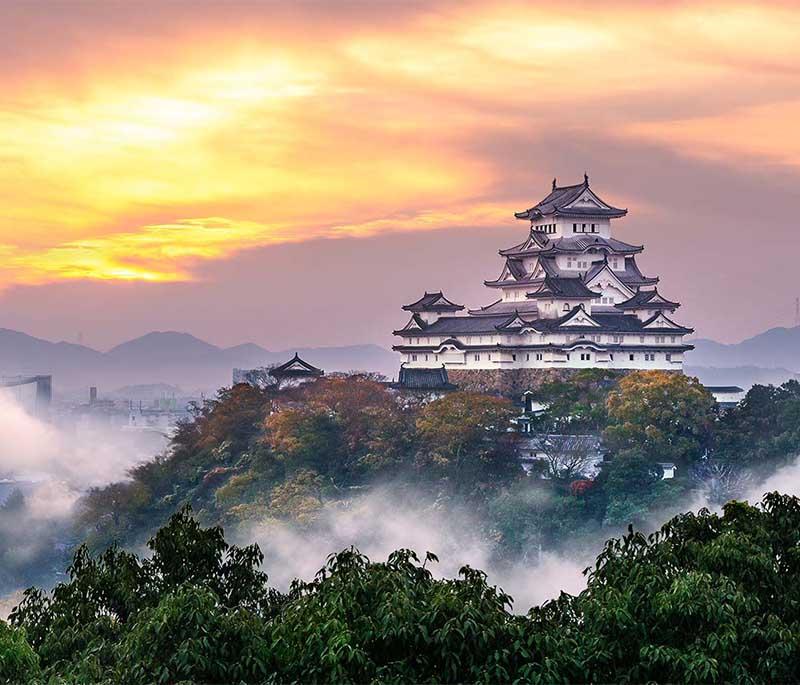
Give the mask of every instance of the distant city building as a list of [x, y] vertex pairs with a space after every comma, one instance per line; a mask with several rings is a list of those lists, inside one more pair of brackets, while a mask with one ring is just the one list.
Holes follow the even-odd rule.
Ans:
[[730, 408], [735, 406], [743, 399], [746, 394], [744, 389], [737, 386], [706, 386], [706, 388], [714, 397], [718, 405], [724, 409]]
[[[5, 388], [13, 389], [18, 393], [17, 398], [24, 406], [28, 406], [38, 417], [47, 417], [52, 400], [52, 375], [19, 375], [17, 376], [0, 376], [0, 389]], [[22, 399], [24, 390], [31, 387], [35, 387], [35, 393], [28, 403]]]
[[656, 288], [659, 278], [645, 276], [636, 264], [636, 257], [644, 248], [612, 237], [611, 221], [626, 215], [627, 211], [608, 204], [593, 192], [586, 175], [582, 184], [557, 187], [555, 179], [550, 193], [534, 207], [516, 214], [516, 218], [530, 223], [529, 235], [521, 244], [499, 251], [505, 262], [498, 278], [483, 283], [498, 295], [492, 304], [464, 312], [464, 306], [451, 301], [437, 290], [402, 308], [412, 315], [404, 327], [394, 332], [403, 342], [393, 348], [400, 353], [405, 368], [430, 368], [465, 369], [570, 368], [651, 369], [682, 370], [684, 353], [692, 348], [683, 338], [694, 331], [671, 318], [680, 304], [663, 297]]
[[258, 387], [264, 387], [271, 383], [268, 367], [258, 367], [251, 369], [246, 369], [234, 368], [232, 372], [232, 385], [243, 384], [247, 384]]
[[671, 462], [659, 462], [658, 465], [662, 471], [662, 480], [673, 479], [675, 475], [677, 468], [675, 464]]

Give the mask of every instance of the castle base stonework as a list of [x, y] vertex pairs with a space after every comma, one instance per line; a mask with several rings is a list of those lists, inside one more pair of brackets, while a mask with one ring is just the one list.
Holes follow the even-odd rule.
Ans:
[[[515, 369], [482, 370], [478, 369], [448, 369], [448, 375], [450, 382], [456, 385], [460, 391], [495, 394], [518, 400], [522, 394], [528, 391], [534, 392], [544, 385], [550, 383], [567, 381], [587, 369], [566, 368], [556, 369], [532, 369], [521, 368]], [[613, 370], [613, 375], [619, 377], [626, 375], [627, 371], [623, 370]]]

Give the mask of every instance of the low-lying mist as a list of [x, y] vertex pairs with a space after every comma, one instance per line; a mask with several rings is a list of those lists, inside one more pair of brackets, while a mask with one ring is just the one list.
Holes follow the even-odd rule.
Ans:
[[[455, 577], [462, 566], [468, 565], [486, 572], [491, 582], [501, 587], [514, 598], [514, 611], [523, 612], [564, 592], [574, 595], [584, 589], [586, 582], [584, 570], [593, 564], [608, 537], [622, 534], [624, 529], [608, 529], [588, 547], [571, 553], [530, 550], [525, 559], [509, 562], [498, 558], [494, 542], [486, 537], [483, 522], [472, 513], [464, 509], [419, 507], [409, 502], [408, 493], [400, 496], [388, 485], [350, 501], [346, 506], [326, 508], [311, 530], [299, 530], [295, 527], [275, 520], [256, 522], [242, 529], [237, 543], [257, 542], [266, 556], [264, 564], [272, 585], [285, 590], [294, 578], [311, 580], [327, 556], [352, 545], [373, 560], [384, 560], [392, 551], [402, 548], [413, 549], [422, 560], [427, 551], [434, 552], [440, 560], [429, 567], [437, 577]], [[793, 462], [760, 483], [753, 485], [743, 498], [751, 503], [760, 502], [766, 493], [773, 491], [800, 496], [800, 459]], [[718, 512], [723, 507], [713, 504], [704, 494], [695, 494], [664, 512], [661, 519], [648, 521], [647, 532], [655, 530], [676, 514], [705, 508]]]
[[154, 456], [152, 437], [123, 432], [111, 426], [87, 423], [59, 425], [42, 420], [30, 414], [9, 395], [0, 392], [0, 542], [0, 595], [33, 581], [46, 584], [64, 569], [69, 547], [76, 542], [71, 523], [76, 504], [87, 488], [123, 479], [130, 467]]
[[[27, 477], [40, 476], [63, 482], [76, 489], [100, 485], [124, 478], [130, 467], [153, 456], [154, 441], [151, 436], [129, 432], [123, 432], [120, 428], [98, 422], [84, 421], [61, 425], [48, 422], [31, 415], [13, 398], [0, 393], [0, 434], [4, 437], [0, 445], [0, 473], [10, 473]], [[163, 442], [166, 447], [166, 437]]]
[[[622, 531], [607, 530], [586, 550], [556, 553], [530, 548], [523, 558], [511, 562], [503, 560], [483, 521], [472, 511], [427, 503], [406, 491], [398, 492], [390, 483], [341, 502], [327, 505], [313, 524], [304, 529], [271, 518], [242, 525], [235, 536], [238, 543], [258, 542], [265, 555], [264, 565], [273, 585], [285, 590], [294, 578], [311, 580], [329, 555], [353, 545], [374, 560], [384, 560], [393, 549], [412, 548], [422, 559], [429, 550], [441, 559], [430, 568], [439, 577], [454, 577], [464, 564], [486, 571], [491, 582], [500, 586], [515, 599], [514, 610], [520, 613], [564, 591], [573, 594], [584, 588], [583, 569], [592, 564], [607, 537]], [[0, 505], [0, 594], [10, 593], [28, 582], [51, 584], [65, 567], [69, 549], [81, 540], [70, 538], [70, 520], [80, 496], [87, 488], [125, 479], [128, 468], [155, 455], [152, 449], [111, 427], [95, 426], [78, 431], [56, 426], [33, 417], [11, 399], [0, 394], [0, 475], [31, 479], [22, 509]], [[788, 494], [800, 495], [800, 465], [796, 461], [750, 489], [745, 499], [758, 502], [765, 492], [776, 490]], [[664, 520], [651, 522], [654, 529], [675, 512], [715, 507], [697, 494], [673, 511], [664, 512]]]
[[428, 550], [438, 556], [439, 562], [428, 566], [437, 577], [455, 577], [462, 566], [467, 565], [485, 571], [492, 583], [500, 586], [515, 599], [515, 610], [522, 611], [564, 592], [578, 593], [584, 586], [583, 570], [593, 558], [568, 559], [560, 555], [533, 550], [527, 559], [511, 563], [498, 560], [492, 540], [486, 538], [484, 523], [465, 509], [417, 507], [410, 503], [408, 494], [399, 496], [386, 486], [352, 500], [344, 508], [326, 508], [310, 531], [302, 531], [278, 521], [255, 523], [243, 529], [239, 543], [257, 542], [266, 556], [264, 564], [272, 585], [285, 590], [294, 578], [312, 579], [326, 557], [352, 545], [373, 560], [384, 561], [392, 551], [402, 548], [414, 550], [422, 560]]

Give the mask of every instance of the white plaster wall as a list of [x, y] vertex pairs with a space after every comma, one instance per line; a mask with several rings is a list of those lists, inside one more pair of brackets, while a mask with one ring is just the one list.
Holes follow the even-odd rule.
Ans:
[[[580, 235], [583, 225], [586, 224], [586, 229], [585, 233], [589, 235], [599, 235], [603, 237], [610, 237], [611, 233], [611, 227], [609, 218], [564, 218], [547, 217], [531, 224], [534, 230], [542, 231], [552, 238], [565, 237]], [[546, 226], [555, 224], [555, 233], [547, 233]], [[596, 232], [592, 234], [591, 229], [591, 224], [595, 224]], [[577, 224], [578, 229], [578, 233], [574, 232], [573, 224]]]
[[[471, 351], [465, 352], [454, 350], [438, 354], [427, 352], [417, 352], [415, 361], [412, 353], [405, 353], [401, 355], [403, 361], [409, 366], [417, 368], [434, 368], [443, 365], [448, 368], [487, 369], [508, 368], [598, 368], [648, 370], [681, 370], [683, 365], [683, 355], [680, 351], [671, 353], [671, 360], [665, 359], [668, 353], [661, 351], [653, 353], [655, 357], [653, 361], [645, 360], [645, 352], [634, 352], [634, 360], [629, 359], [630, 352], [614, 352], [611, 360], [611, 353], [584, 348], [577, 348], [567, 353], [556, 351], [516, 351], [500, 350], [475, 352]], [[588, 355], [589, 359], [581, 359], [581, 354]], [[541, 353], [542, 359], [536, 358]]]

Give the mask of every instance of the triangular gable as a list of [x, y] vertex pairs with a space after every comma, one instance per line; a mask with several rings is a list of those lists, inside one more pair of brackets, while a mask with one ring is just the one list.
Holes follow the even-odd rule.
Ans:
[[529, 273], [528, 280], [539, 280], [543, 279], [549, 274], [541, 262], [541, 258], [536, 256], [536, 260], [529, 269]]
[[503, 267], [502, 271], [500, 275], [496, 280], [499, 281], [513, 280], [513, 276], [507, 262], [506, 262]]
[[656, 304], [657, 305], [666, 305], [673, 306], [676, 304], [666, 299], [656, 290], [653, 295], [647, 300], [647, 304], [650, 305]]
[[586, 187], [580, 195], [574, 200], [565, 205], [563, 209], [576, 208], [586, 208], [613, 209], [601, 200], [590, 188]]
[[506, 322], [496, 327], [499, 329], [520, 328], [525, 327], [530, 327], [530, 323], [522, 319], [518, 313], [514, 313], [516, 314]]
[[659, 312], [642, 325], [644, 329], [656, 328], [657, 329], [683, 329], [683, 327], [668, 318], [663, 312]]
[[408, 323], [400, 330], [405, 331], [418, 330], [422, 330], [422, 327], [417, 316], [413, 314]]
[[591, 289], [593, 284], [597, 283], [605, 277], [624, 294], [629, 298], [635, 294], [635, 291], [621, 281], [608, 264], [604, 264], [603, 268], [598, 271], [589, 279], [584, 284]]
[[440, 295], [430, 302], [429, 302], [427, 306], [432, 307], [442, 305], [447, 306], [451, 306], [454, 304], [447, 300], [440, 293]]
[[310, 370], [308, 366], [300, 361], [299, 360], [293, 361], [289, 363], [290, 364], [281, 368], [285, 371], [296, 370], [306, 371]]
[[578, 306], [570, 313], [565, 320], [560, 323], [558, 327], [601, 327], [601, 325], [588, 314], [582, 306]]

